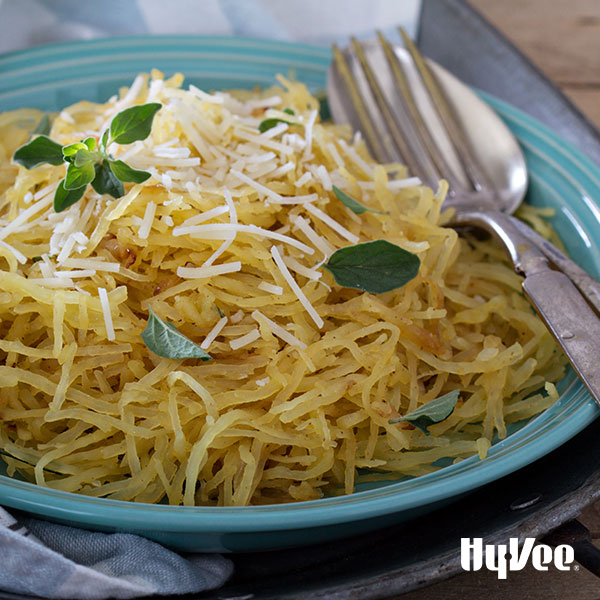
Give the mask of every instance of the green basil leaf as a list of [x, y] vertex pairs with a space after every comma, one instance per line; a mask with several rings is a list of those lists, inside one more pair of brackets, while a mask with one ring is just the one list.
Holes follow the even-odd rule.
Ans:
[[47, 136], [49, 135], [51, 128], [51, 122], [49, 114], [46, 112], [38, 122], [36, 126], [32, 132], [33, 135], [37, 134]]
[[95, 150], [97, 145], [96, 140], [94, 137], [90, 136], [83, 140], [83, 143], [86, 145], [87, 149], [91, 152]]
[[64, 187], [65, 179], [63, 179], [57, 188], [54, 198], [54, 210], [58, 213], [63, 211], [81, 199], [86, 189], [86, 184], [76, 189], [67, 189]]
[[110, 133], [109, 129], [106, 129], [103, 134], [101, 140], [101, 151], [104, 152], [106, 151], [106, 148], [108, 144], [109, 133]]
[[295, 115], [295, 113], [293, 109], [289, 108], [285, 108], [283, 111], [283, 112], [291, 115]]
[[286, 123], [292, 125], [290, 122], [283, 119], [277, 118], [269, 118], [264, 120], [259, 124], [258, 129], [260, 133], [264, 133], [275, 126], [279, 123]]
[[90, 161], [78, 166], [72, 163], [68, 165], [64, 185], [65, 189], [70, 190], [78, 189], [85, 186], [95, 178], [95, 172], [93, 163]]
[[108, 163], [113, 173], [120, 181], [127, 182], [141, 183], [147, 180], [152, 175], [148, 172], [134, 169], [121, 160], [109, 160]]
[[74, 158], [73, 162], [74, 166], [79, 168], [87, 163], [91, 163], [94, 164], [99, 161], [100, 158], [98, 152], [91, 152], [86, 149], [82, 149], [77, 151]]
[[123, 111], [117, 114], [113, 119], [110, 126], [110, 131], [111, 141], [121, 144], [128, 144], [140, 140], [146, 139], [150, 133], [154, 117], [156, 113], [161, 107], [161, 103], [149, 103], [142, 105], [134, 106]]
[[380, 294], [403, 286], [417, 275], [420, 265], [420, 259], [416, 255], [409, 252], [396, 245], [384, 240], [376, 240], [371, 242], [361, 243], [340, 249], [333, 253], [324, 267], [332, 273], [337, 283], [342, 286], [358, 289], [371, 293]]
[[210, 360], [211, 356], [177, 330], [175, 326], [162, 320], [150, 309], [150, 315], [148, 319], [147, 325], [141, 336], [145, 344], [151, 351], [160, 356], [167, 358], [199, 358], [205, 361]]
[[65, 159], [75, 155], [80, 150], [89, 150], [86, 144], [82, 142], [76, 142], [65, 146], [62, 148], [62, 152]]
[[407, 421], [427, 434], [429, 434], [428, 427], [444, 420], [452, 414], [456, 405], [460, 393], [457, 389], [426, 403], [404, 416], [389, 420], [390, 424], [402, 421]]
[[354, 213], [358, 214], [362, 214], [367, 211], [379, 214], [386, 214], [385, 211], [376, 210], [363, 205], [344, 192], [336, 186], [332, 186], [333, 191], [337, 198], [347, 207], [351, 209]]
[[44, 135], [40, 135], [19, 148], [15, 152], [13, 156], [14, 161], [29, 169], [35, 168], [37, 166], [46, 163], [56, 166], [63, 164], [64, 160], [61, 146]]
[[92, 186], [95, 191], [100, 194], [108, 194], [115, 198], [121, 198], [124, 194], [124, 189], [122, 183], [116, 177], [111, 170], [106, 160], [95, 165], [95, 176], [91, 183]]

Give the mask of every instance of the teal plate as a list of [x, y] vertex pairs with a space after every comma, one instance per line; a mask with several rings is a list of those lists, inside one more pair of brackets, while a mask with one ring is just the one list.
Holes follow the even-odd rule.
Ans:
[[[176, 548], [191, 551], [247, 551], [294, 546], [337, 539], [411, 519], [516, 470], [557, 448], [594, 420], [600, 410], [571, 371], [559, 385], [560, 399], [551, 407], [492, 448], [484, 461], [474, 457], [419, 478], [387, 484], [347, 496], [283, 505], [235, 508], [189, 507], [136, 504], [54, 491], [0, 475], [0, 504], [63, 523], [105, 531], [125, 531], [137, 533]], [[205, 89], [244, 88], [273, 85], [275, 74], [293, 75], [313, 91], [324, 90], [330, 50], [305, 45], [237, 38], [168, 36], [114, 39], [64, 44], [21, 51], [0, 56], [0, 111], [30, 106], [53, 111], [80, 100], [104, 101], [124, 85], [130, 84], [137, 73], [157, 68], [169, 75], [182, 71], [187, 81]], [[556, 209], [554, 224], [572, 257], [596, 277], [600, 274], [600, 254], [594, 240], [600, 238], [600, 210], [592, 199], [600, 197], [600, 170], [576, 149], [535, 120], [503, 102], [482, 94], [517, 136], [525, 154], [531, 178], [527, 202]]]

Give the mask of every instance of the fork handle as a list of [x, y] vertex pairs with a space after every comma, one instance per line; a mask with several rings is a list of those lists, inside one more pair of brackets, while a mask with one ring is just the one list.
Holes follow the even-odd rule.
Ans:
[[523, 290], [533, 306], [559, 344], [578, 375], [590, 392], [596, 403], [600, 405], [600, 370], [597, 363], [600, 352], [600, 319], [566, 274], [551, 268], [546, 257], [536, 245], [531, 242], [514, 223], [515, 219], [503, 213], [494, 211], [473, 211], [460, 214], [461, 223], [479, 226], [490, 232], [502, 242], [510, 255], [516, 271], [524, 274]]

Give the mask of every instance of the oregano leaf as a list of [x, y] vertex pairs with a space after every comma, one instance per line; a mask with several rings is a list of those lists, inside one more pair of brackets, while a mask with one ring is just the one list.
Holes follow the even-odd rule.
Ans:
[[159, 103], [149, 103], [147, 104], [134, 106], [124, 110], [116, 115], [113, 119], [110, 126], [110, 141], [122, 144], [128, 144], [140, 140], [146, 139], [150, 133], [154, 117], [162, 105]]
[[51, 122], [50, 117], [48, 113], [44, 113], [44, 114], [38, 122], [35, 128], [33, 129], [32, 134], [37, 134], [46, 136], [50, 133], [51, 127]]
[[427, 434], [429, 434], [428, 427], [444, 420], [450, 416], [454, 410], [460, 394], [460, 390], [454, 390], [426, 403], [404, 416], [388, 420], [391, 424], [403, 421], [407, 421]]
[[42, 164], [46, 163], [57, 166], [64, 163], [62, 146], [44, 135], [39, 135], [16, 150], [13, 156], [14, 161], [28, 169], [32, 169]]
[[112, 172], [120, 181], [125, 182], [141, 183], [147, 180], [152, 175], [149, 172], [141, 170], [134, 169], [121, 160], [108, 160], [109, 165]]
[[258, 127], [259, 133], [263, 133], [274, 127], [279, 123], [285, 123], [289, 125], [293, 124], [288, 121], [280, 118], [267, 118], [259, 123]]
[[58, 213], [63, 211], [81, 199], [85, 192], [86, 187], [85, 185], [76, 189], [68, 189], [64, 188], [65, 178], [59, 184], [55, 193], [54, 200], [54, 210]]
[[150, 309], [147, 325], [141, 336], [145, 344], [151, 351], [160, 356], [167, 358], [181, 359], [184, 358], [199, 358], [205, 361], [210, 360], [211, 356], [207, 353], [198, 345], [181, 333], [173, 324], [162, 320]]
[[108, 194], [115, 198], [119, 198], [124, 195], [124, 189], [121, 181], [116, 178], [109, 166], [106, 160], [95, 165], [95, 176], [91, 183], [92, 186], [95, 191], [100, 194]]
[[89, 161], [77, 166], [73, 163], [69, 164], [67, 168], [66, 176], [64, 180], [64, 188], [68, 190], [72, 190], [87, 186], [87, 184], [92, 182], [95, 177], [95, 173], [94, 164], [90, 161]]
[[336, 196], [342, 203], [356, 214], [362, 214], [367, 211], [379, 214], [386, 214], [385, 211], [376, 210], [368, 207], [362, 204], [347, 194], [336, 186], [332, 186], [333, 191]]
[[401, 287], [417, 276], [420, 265], [420, 260], [418, 256], [396, 245], [384, 240], [376, 240], [342, 248], [333, 253], [324, 267], [333, 274], [335, 280], [339, 285], [378, 294], [393, 290]]

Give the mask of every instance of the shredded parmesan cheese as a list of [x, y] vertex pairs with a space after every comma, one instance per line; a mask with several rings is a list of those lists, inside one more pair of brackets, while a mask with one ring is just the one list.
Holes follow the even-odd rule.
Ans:
[[207, 350], [213, 342], [218, 336], [227, 323], [228, 319], [225, 316], [218, 320], [213, 328], [207, 335], [203, 342], [200, 345], [201, 348]]
[[322, 319], [308, 300], [300, 288], [291, 275], [278, 250], [275, 246], [272, 246], [270, 252], [277, 266], [280, 270], [284, 278], [287, 282], [292, 290], [306, 310], [319, 329], [325, 324]]
[[237, 350], [243, 347], [248, 345], [259, 338], [260, 338], [260, 334], [259, 330], [255, 328], [248, 333], [238, 338], [231, 340], [229, 344], [232, 350]]
[[349, 241], [354, 244], [358, 243], [359, 237], [353, 234], [332, 218], [312, 204], [304, 205], [308, 211], [313, 215]]
[[267, 324], [272, 333], [290, 345], [299, 347], [304, 350], [308, 346], [299, 340], [282, 327], [267, 317], [256, 309], [251, 315], [253, 319], [260, 324], [261, 321]]
[[108, 296], [105, 288], [98, 288], [98, 292], [100, 300], [103, 313], [107, 339], [111, 341], [115, 339], [115, 335]]
[[210, 266], [205, 266], [196, 268], [180, 267], [177, 268], [177, 275], [185, 279], [200, 279], [213, 277], [219, 275], [236, 272], [241, 270], [242, 266], [240, 261], [236, 261], [236, 262]]
[[[65, 166], [42, 165], [29, 171], [9, 159], [29, 134], [22, 124], [37, 122], [42, 114], [30, 108], [0, 116], [2, 190], [0, 211], [0, 448], [24, 462], [2, 455], [8, 472], [53, 489], [115, 500], [182, 505], [240, 506], [315, 500], [330, 494], [352, 493], [358, 482], [419, 476], [432, 471], [439, 462], [486, 454], [493, 441], [508, 434], [507, 424], [530, 419], [559, 398], [554, 383], [563, 377], [565, 363], [548, 332], [519, 293], [521, 281], [492, 240], [465, 240], [445, 225], [442, 209], [446, 183], [436, 193], [397, 165], [377, 165], [368, 155], [362, 136], [320, 121], [316, 101], [302, 84], [279, 77], [281, 87], [263, 91], [208, 92], [153, 70], [103, 104], [84, 102], [65, 108], [53, 122], [52, 137], [63, 145], [103, 134], [119, 110], [148, 102], [161, 102], [148, 138], [126, 145], [110, 144], [115, 157], [152, 174], [142, 184], [124, 183], [124, 196], [115, 199], [88, 188], [82, 199], [58, 214], [51, 205]], [[382, 238], [420, 256], [420, 274], [401, 288], [377, 295], [339, 286], [330, 271], [319, 268], [341, 247]], [[456, 389], [461, 393], [454, 412], [425, 435], [398, 418]], [[145, 346], [150, 307], [164, 323], [162, 357]], [[334, 185], [383, 212], [356, 215], [334, 196]], [[181, 357], [177, 343], [187, 350], [198, 343], [211, 359]], [[289, 120], [261, 133], [258, 126], [266, 118]]]
[[263, 290], [276, 295], [282, 295], [283, 293], [283, 288], [280, 286], [274, 285], [264, 281], [262, 281], [258, 286], [259, 289]]

